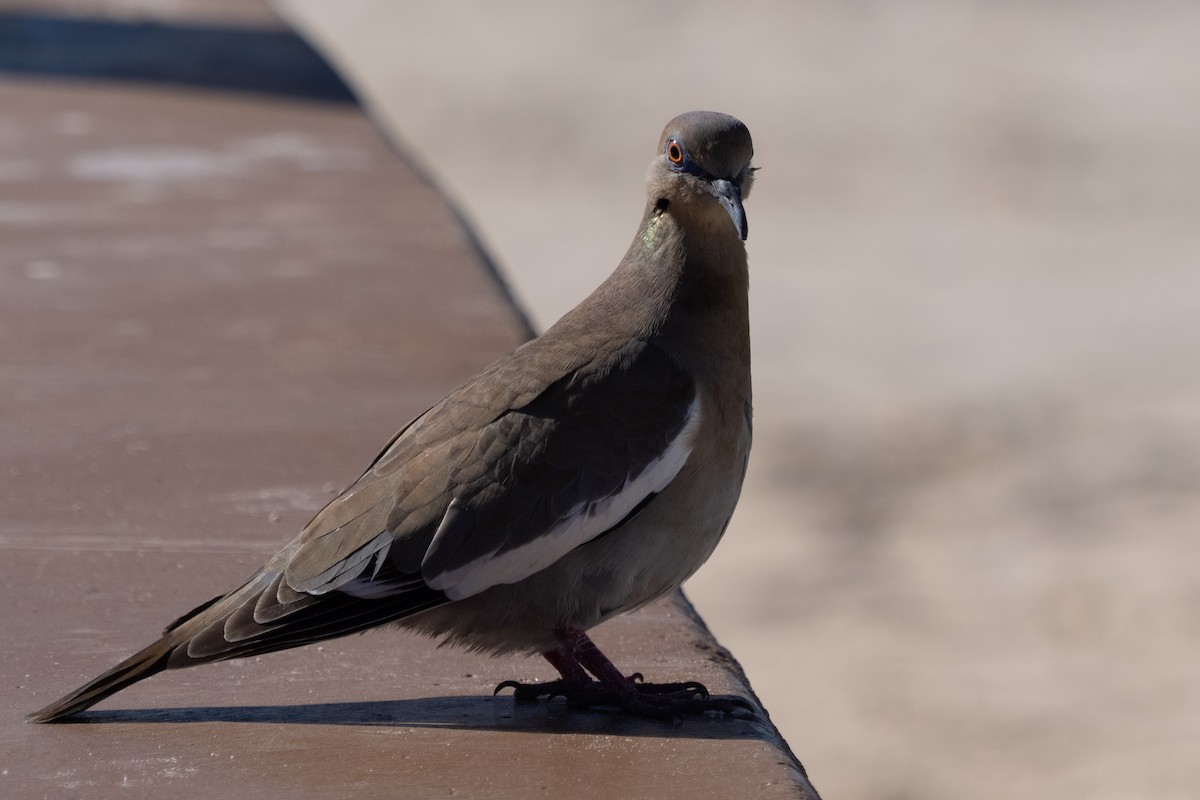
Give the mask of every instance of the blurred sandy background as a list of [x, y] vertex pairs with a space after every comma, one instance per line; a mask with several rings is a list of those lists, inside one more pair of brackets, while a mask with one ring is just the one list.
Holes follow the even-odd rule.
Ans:
[[462, 206], [541, 328], [571, 306], [616, 266], [642, 213], [642, 177], [663, 123], [694, 107], [727, 111], [749, 123], [762, 172], [748, 204], [756, 364], [756, 447], [745, 497], [722, 548], [686, 588], [719, 637], [740, 658], [774, 717], [826, 798], [1195, 798], [1200, 774], [1200, 43], [1200, 5], [1180, 2], [816, 2], [394, 3], [381, 0], [290, 0], [281, 6], [340, 66], [385, 122]]

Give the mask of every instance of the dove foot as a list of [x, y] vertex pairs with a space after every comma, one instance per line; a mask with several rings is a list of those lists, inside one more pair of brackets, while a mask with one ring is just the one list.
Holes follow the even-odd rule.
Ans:
[[540, 683], [522, 683], [515, 681], [504, 681], [497, 686], [495, 692], [512, 688], [516, 702], [531, 702], [544, 698], [551, 700], [563, 698], [570, 709], [589, 709], [604, 706], [614, 706], [636, 716], [673, 720], [685, 715], [713, 712], [727, 714], [743, 711], [753, 715], [756, 711], [749, 702], [739, 697], [713, 698], [703, 684], [692, 681], [656, 684], [643, 682], [641, 673], [624, 677], [582, 630], [566, 629], [559, 633], [560, 645], [543, 656], [563, 675], [561, 679]]

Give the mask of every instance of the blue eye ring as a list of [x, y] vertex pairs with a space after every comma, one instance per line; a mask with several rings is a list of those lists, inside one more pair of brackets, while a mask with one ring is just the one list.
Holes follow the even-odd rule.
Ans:
[[683, 164], [686, 156], [682, 147], [676, 139], [672, 138], [668, 140], [665, 150], [666, 156], [671, 163], [678, 166]]

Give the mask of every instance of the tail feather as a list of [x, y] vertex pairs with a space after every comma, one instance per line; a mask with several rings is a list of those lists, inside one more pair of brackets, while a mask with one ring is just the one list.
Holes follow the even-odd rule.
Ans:
[[[30, 722], [51, 722], [75, 715], [134, 683], [167, 669], [175, 669], [210, 662], [263, 654], [354, 633], [403, 618], [448, 602], [444, 594], [419, 583], [401, 595], [378, 599], [362, 599], [336, 591], [321, 595], [296, 594], [296, 602], [279, 604], [279, 590], [278, 573], [265, 569], [237, 590], [202, 605], [170, 624], [163, 637], [78, 689], [27, 717]], [[263, 594], [276, 594], [275, 602], [263, 603]], [[253, 613], [261, 604], [267, 612], [261, 615]]]
[[225, 598], [225, 595], [218, 595], [177, 618], [167, 625], [162, 632], [162, 636], [166, 636], [180, 627], [185, 623], [207, 610]]
[[78, 689], [26, 717], [27, 721], [41, 723], [52, 722], [72, 716], [131, 685], [164, 670], [176, 645], [165, 637], [128, 658]]

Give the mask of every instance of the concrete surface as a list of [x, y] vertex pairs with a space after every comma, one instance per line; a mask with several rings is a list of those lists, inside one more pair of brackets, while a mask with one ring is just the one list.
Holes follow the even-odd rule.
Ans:
[[[541, 659], [491, 659], [438, 649], [429, 641], [388, 630], [268, 656], [159, 675], [106, 701], [79, 724], [23, 725], [21, 716], [93, 676], [152, 638], [171, 617], [238, 583], [365, 465], [394, 430], [474, 371], [528, 336], [528, 327], [438, 192], [389, 148], [354, 105], [213, 89], [205, 84], [52, 79], [28, 73], [0, 77], [0, 467], [5, 483], [0, 562], [5, 644], [0, 659], [0, 796], [17, 800], [44, 797], [679, 797], [796, 797], [807, 787], [799, 764], [767, 719], [690, 719], [678, 726], [490, 697], [498, 680], [551, 678]], [[699, 678], [717, 693], [753, 695], [736, 664], [679, 595], [597, 629], [596, 639], [617, 663], [652, 676]]]
[[539, 325], [553, 321], [617, 263], [641, 214], [643, 174], [662, 123], [683, 109], [710, 108], [737, 114], [753, 131], [761, 172], [749, 202], [756, 393], [756, 441], [745, 498], [721, 547], [687, 587], [700, 612], [741, 661], [824, 794], [844, 798], [1195, 797], [1200, 749], [1200, 366], [1200, 6], [1166, 0], [1075, 2], [669, 2], [408, 4], [373, 0], [289, 0], [282, 4], [341, 65], [375, 110], [424, 160], [469, 213]]

